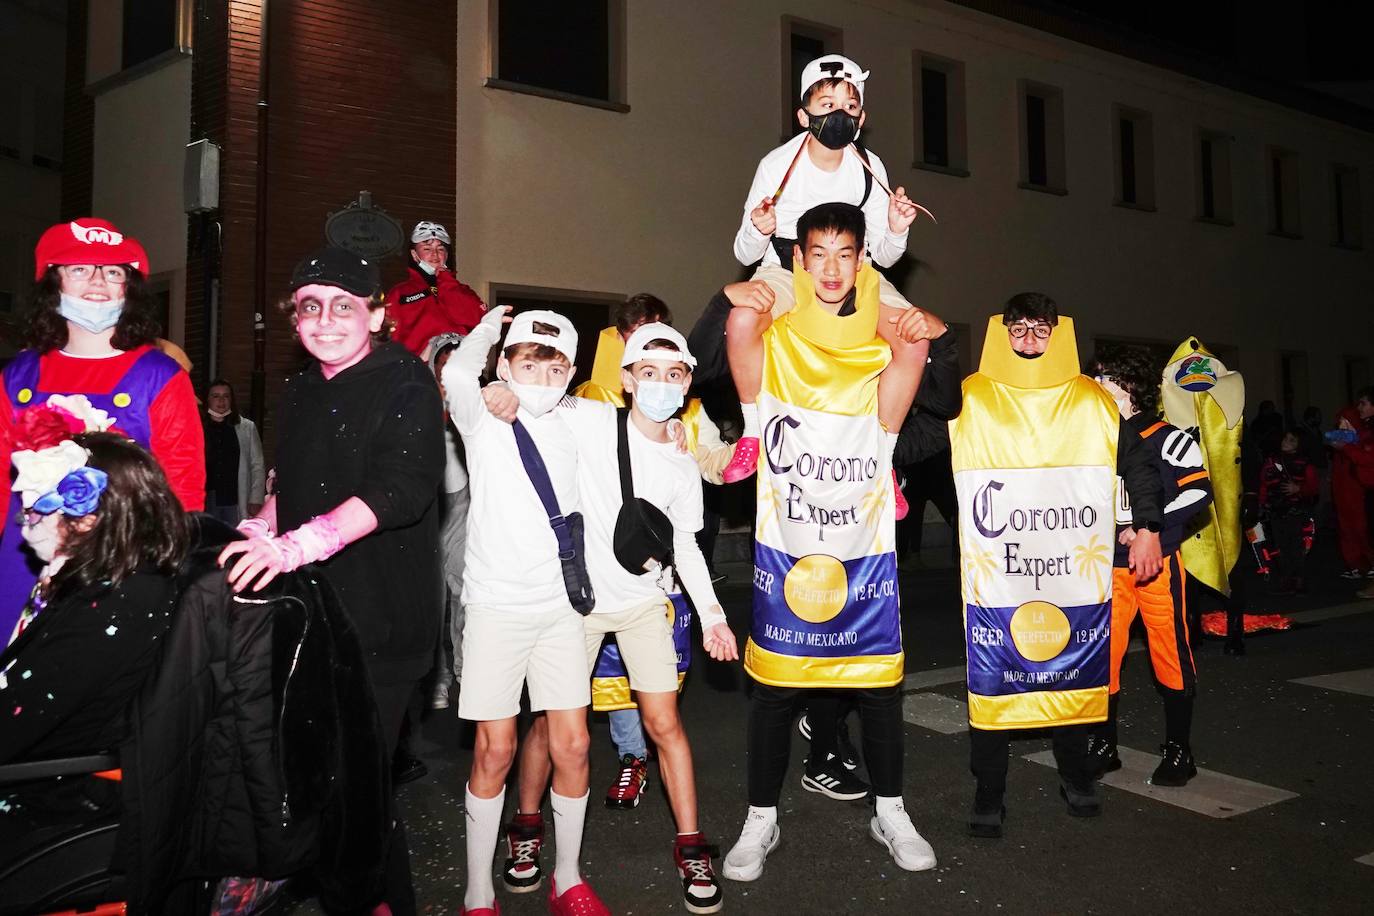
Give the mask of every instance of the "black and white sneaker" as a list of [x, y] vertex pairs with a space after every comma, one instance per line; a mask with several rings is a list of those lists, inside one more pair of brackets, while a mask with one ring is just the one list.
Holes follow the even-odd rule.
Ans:
[[823, 766], [814, 767], [807, 761], [802, 778], [802, 785], [808, 791], [818, 793], [837, 800], [854, 800], [866, 797], [869, 792], [869, 786], [847, 769], [836, 755], [831, 754]]
[[845, 768], [851, 771], [856, 770], [858, 766], [859, 754], [851, 740], [847, 721], [842, 719], [837, 723], [836, 732], [836, 743], [838, 755]]
[[804, 712], [799, 718], [797, 722], [797, 727], [801, 737], [805, 740], [810, 741], [811, 737], [811, 731], [808, 714]]

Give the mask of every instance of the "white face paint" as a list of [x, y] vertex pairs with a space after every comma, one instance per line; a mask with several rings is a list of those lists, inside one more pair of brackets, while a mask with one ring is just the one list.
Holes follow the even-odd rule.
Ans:
[[21, 530], [22, 537], [36, 556], [46, 564], [51, 562], [61, 549], [62, 536], [59, 521], [60, 512], [55, 512], [39, 516], [31, 525], [26, 518]]

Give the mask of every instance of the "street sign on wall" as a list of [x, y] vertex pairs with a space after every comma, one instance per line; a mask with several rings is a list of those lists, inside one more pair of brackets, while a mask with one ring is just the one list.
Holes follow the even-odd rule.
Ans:
[[373, 206], [370, 191], [361, 191], [357, 200], [351, 203], [344, 209], [330, 214], [325, 220], [325, 236], [329, 243], [341, 247], [367, 259], [378, 260], [402, 250], [405, 236], [400, 223], [383, 210]]

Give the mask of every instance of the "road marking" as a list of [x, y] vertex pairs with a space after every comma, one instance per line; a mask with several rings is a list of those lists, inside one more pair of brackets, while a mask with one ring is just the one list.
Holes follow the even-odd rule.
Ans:
[[1374, 697], [1374, 668], [1370, 668], [1337, 673], [1294, 679], [1290, 682], [1308, 686], [1367, 696]]
[[1312, 623], [1325, 620], [1374, 612], [1374, 600], [1363, 601], [1285, 614], [1289, 618], [1298, 623]]
[[953, 734], [966, 731], [968, 726], [967, 703], [940, 694], [930, 693], [912, 693], [903, 699], [903, 718], [905, 722], [943, 734]]
[[[1296, 793], [1200, 768], [1197, 775], [1184, 788], [1156, 787], [1149, 784], [1148, 779], [1159, 762], [1158, 756], [1119, 745], [1118, 751], [1123, 763], [1123, 768], [1102, 778], [1103, 784], [1144, 796], [1214, 818], [1228, 818], [1296, 797]], [[1056, 767], [1052, 751], [1026, 755], [1025, 759], [1045, 766]]]
[[1355, 861], [1360, 864], [1374, 866], [1374, 853], [1371, 853], [1364, 856], [1358, 857]]

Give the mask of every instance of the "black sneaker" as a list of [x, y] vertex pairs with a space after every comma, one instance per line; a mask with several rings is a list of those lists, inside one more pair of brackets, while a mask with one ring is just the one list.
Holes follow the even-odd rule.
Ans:
[[857, 769], [859, 757], [858, 753], [850, 738], [847, 721], [841, 718], [836, 727], [836, 743], [838, 755], [845, 768], [851, 771]]
[[1061, 775], [1059, 793], [1066, 802], [1069, 815], [1077, 817], [1098, 817], [1102, 810], [1101, 795], [1092, 779], [1081, 785], [1074, 784]]
[[428, 776], [428, 767], [419, 757], [408, 755], [399, 755], [393, 760], [392, 769], [392, 780], [393, 786], [400, 786]]
[[804, 740], [810, 741], [811, 737], [811, 730], [808, 717], [808, 713], [804, 713], [798, 718], [797, 725], [799, 733]]
[[1161, 746], [1163, 758], [1151, 777], [1151, 784], [1156, 786], [1171, 787], [1183, 787], [1197, 774], [1197, 769], [1190, 749], [1175, 742], [1169, 742]]
[[994, 805], [980, 805], [976, 799], [967, 823], [968, 833], [971, 837], [986, 839], [999, 839], [1003, 837], [1003, 824], [1006, 814], [1006, 807], [999, 802]]
[[503, 869], [503, 882], [508, 891], [519, 894], [536, 891], [542, 883], [542, 870], [539, 859], [545, 830], [541, 813], [527, 814], [516, 813], [507, 828], [506, 833], [509, 854]]
[[1106, 738], [1094, 735], [1089, 737], [1089, 744], [1087, 762], [1087, 769], [1092, 775], [1094, 779], [1099, 779], [1107, 773], [1121, 769], [1122, 763], [1115, 743]]
[[723, 891], [713, 869], [712, 860], [720, 855], [717, 847], [707, 843], [704, 835], [699, 833], [678, 836], [674, 845], [674, 859], [678, 874], [683, 883], [684, 903], [687, 911], [698, 914], [713, 914], [723, 909]]
[[854, 800], [866, 797], [869, 792], [869, 786], [847, 769], [835, 755], [831, 754], [825, 764], [814, 769], [807, 760], [801, 783], [807, 791], [815, 792], [837, 800]]

